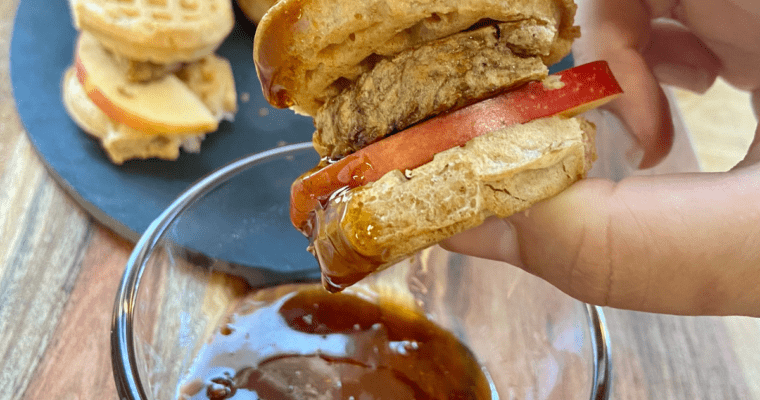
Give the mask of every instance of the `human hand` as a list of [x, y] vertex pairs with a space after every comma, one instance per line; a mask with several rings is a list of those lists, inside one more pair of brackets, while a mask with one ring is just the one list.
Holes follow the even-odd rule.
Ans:
[[[545, 279], [572, 296], [590, 303], [644, 311], [693, 315], [734, 314], [760, 316], [760, 152], [760, 128], [746, 157], [735, 169], [724, 173], [629, 177], [617, 183], [599, 179], [585, 179], [559, 195], [506, 220], [491, 219], [481, 226], [442, 243], [450, 250], [509, 262]], [[580, 4], [578, 21], [584, 32], [573, 51], [578, 63], [599, 59], [607, 60], [626, 93], [608, 107], [627, 126], [643, 150], [642, 169], [656, 164], [669, 152], [673, 130], [670, 112], [659, 82], [672, 84], [696, 91], [706, 91], [718, 75], [742, 89], [754, 92], [755, 112], [760, 116], [760, 40], [760, 4], [752, 0], [648, 0], [588, 0]]]

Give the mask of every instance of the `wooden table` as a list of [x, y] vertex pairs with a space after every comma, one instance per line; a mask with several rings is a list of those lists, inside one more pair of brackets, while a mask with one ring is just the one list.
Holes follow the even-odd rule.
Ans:
[[[0, 355], [0, 399], [117, 399], [111, 371], [109, 340], [111, 312], [116, 288], [132, 246], [95, 221], [57, 186], [39, 160], [26, 136], [15, 107], [9, 75], [9, 45], [17, 0], [0, 1]], [[690, 318], [647, 314], [607, 309], [606, 313], [613, 345], [614, 399], [760, 399], [760, 321], [747, 318]], [[701, 122], [694, 129], [698, 153], [707, 170], [718, 170], [730, 167], [745, 149], [754, 126], [747, 109], [731, 112], [716, 125], [732, 123], [741, 134], [724, 140], [714, 138], [715, 129]], [[718, 104], [717, 110], [725, 110], [727, 103], [746, 99], [724, 86], [719, 86], [707, 100], [685, 93], [678, 94], [689, 115], [699, 116], [705, 108]]]

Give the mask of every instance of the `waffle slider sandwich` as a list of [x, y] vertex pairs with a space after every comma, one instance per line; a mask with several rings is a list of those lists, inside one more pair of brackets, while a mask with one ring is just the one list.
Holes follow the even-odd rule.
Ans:
[[253, 53], [264, 95], [274, 106], [287, 107], [315, 118], [314, 146], [323, 161], [294, 182], [291, 189], [291, 221], [311, 240], [310, 250], [318, 259], [326, 288], [337, 291], [446, 238], [482, 223], [489, 216], [507, 217], [563, 190], [585, 176], [595, 158], [594, 126], [577, 115], [622, 93], [605, 62], [595, 62], [549, 76], [547, 67], [565, 57], [580, 31], [574, 24], [575, 5], [572, 0], [434, 0], [419, 1], [375, 0], [344, 2], [333, 0], [281, 0], [266, 14], [257, 29]]
[[125, 160], [155, 158], [174, 160], [180, 155], [180, 149], [189, 152], [199, 152], [201, 142], [206, 134], [216, 131], [221, 120], [232, 120], [237, 110], [236, 91], [231, 67], [228, 60], [213, 54], [233, 28], [234, 22], [231, 0], [70, 0], [74, 23], [79, 32], [75, 48], [74, 63], [63, 75], [62, 95], [65, 108], [74, 121], [86, 132], [99, 140], [103, 148], [113, 163], [122, 164]]

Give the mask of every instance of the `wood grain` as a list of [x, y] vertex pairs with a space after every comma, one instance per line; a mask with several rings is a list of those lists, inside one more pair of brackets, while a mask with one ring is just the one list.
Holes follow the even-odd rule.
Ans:
[[80, 264], [82, 266], [73, 285], [60, 318], [60, 322], [52, 332], [50, 342], [23, 397], [25, 399], [50, 399], [50, 393], [57, 393], [56, 398], [66, 399], [71, 398], [105, 399], [115, 397], [116, 391], [111, 366], [110, 349], [110, 326], [113, 307], [113, 299], [132, 245], [104, 229], [95, 229]]
[[51, 336], [60, 320], [65, 306], [82, 265], [82, 256], [89, 241], [91, 221], [52, 181], [42, 168], [25, 137], [20, 134], [8, 142], [6, 161], [0, 184], [4, 188], [0, 205], [0, 240], [4, 244], [0, 256], [0, 346], [3, 362], [2, 381], [9, 383], [0, 385], [0, 398], [17, 398], [25, 389], [50, 342]]
[[[49, 176], [27, 139], [15, 108], [9, 74], [9, 46], [15, 12], [19, 0], [0, 1], [0, 364], [0, 399], [116, 399], [117, 395], [111, 374], [109, 338], [111, 312], [116, 288], [132, 245], [103, 228], [67, 196]], [[747, 318], [694, 318], [646, 314], [606, 309], [613, 345], [613, 399], [760, 399], [760, 321]], [[726, 170], [742, 157], [756, 124], [746, 102], [746, 95], [720, 83], [704, 97], [685, 92], [677, 93], [703, 166], [712, 171]]]
[[110, 364], [108, 333], [115, 289], [131, 245], [115, 237], [97, 224], [56, 185], [40, 162], [24, 132], [13, 101], [9, 75], [9, 42], [13, 18], [18, 1], [14, 0], [0, 3], [0, 41], [1, 49], [0, 88], [0, 222], [0, 354], [3, 366], [0, 370], [0, 399], [29, 399], [116, 398]]
[[753, 399], [734, 351], [728, 346], [722, 346], [730, 339], [725, 327], [726, 318], [690, 317], [667, 316], [607, 309], [606, 314], [611, 330], [611, 340], [614, 345], [613, 362], [615, 378], [613, 399]]

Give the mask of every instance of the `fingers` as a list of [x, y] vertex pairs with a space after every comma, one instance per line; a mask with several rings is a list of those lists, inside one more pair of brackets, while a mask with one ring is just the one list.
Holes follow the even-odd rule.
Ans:
[[666, 8], [656, 9], [654, 2], [622, 0], [586, 0], [579, 5], [578, 22], [581, 26], [582, 36], [573, 47], [573, 52], [579, 63], [600, 59], [607, 61], [626, 93], [606, 107], [616, 113], [634, 136], [645, 153], [638, 168], [649, 168], [658, 164], [670, 151], [673, 139], [673, 126], [668, 103], [659, 83], [671, 84], [701, 92], [710, 87], [718, 74], [720, 64], [704, 43], [680, 24], [667, 20], [654, 18], [669, 12]]
[[[585, 179], [562, 193], [502, 222], [489, 219], [481, 228], [453, 237], [445, 245], [454, 250], [511, 263], [545, 279], [572, 296], [589, 303], [642, 311], [694, 315], [739, 315], [760, 316], [760, 166], [760, 130], [760, 126], [744, 161], [730, 172], [718, 174], [689, 174], [627, 178], [616, 184], [606, 180]], [[634, 134], [645, 154], [640, 166], [644, 168], [655, 165], [667, 154], [672, 144], [672, 119], [659, 81], [700, 92], [711, 86], [721, 68], [717, 59], [697, 37], [680, 25], [652, 18], [667, 14], [667, 10], [647, 7], [643, 1], [613, 0], [586, 0], [579, 10], [583, 36], [572, 49], [578, 63], [606, 59], [626, 93], [608, 106]], [[760, 91], [753, 95], [756, 111], [760, 116]], [[492, 248], [493, 243], [510, 248]]]
[[605, 107], [617, 114], [628, 129], [635, 137], [644, 154], [639, 167], [648, 168], [656, 165], [667, 155], [672, 145], [673, 128], [667, 99], [641, 52], [650, 39], [650, 13], [642, 1], [618, 0], [589, 0], [579, 4], [578, 19], [583, 34], [573, 47], [573, 53], [579, 63], [595, 60], [606, 60], [624, 91], [623, 95]]
[[588, 179], [580, 182], [554, 198], [534, 205], [529, 211], [509, 218], [517, 234], [522, 265], [526, 270], [543, 278], [572, 296], [589, 303], [650, 312], [697, 315], [760, 315], [760, 218], [760, 169], [753, 167], [731, 173], [628, 178], [616, 185], [608, 181]]
[[641, 54], [636, 51], [630, 50], [611, 53], [606, 58], [625, 93], [606, 107], [617, 115], [629, 131], [633, 134], [644, 153], [643, 157], [638, 167], [642, 169], [654, 167], [668, 155], [673, 143], [673, 134], [674, 130], [669, 105], [666, 97], [658, 82], [652, 74]]
[[655, 76], [660, 82], [700, 93], [704, 92], [712, 86], [718, 75], [721, 65], [719, 60], [699, 38], [682, 25], [673, 21], [660, 19], [652, 22], [650, 38], [642, 53], [646, 62], [652, 70]]

